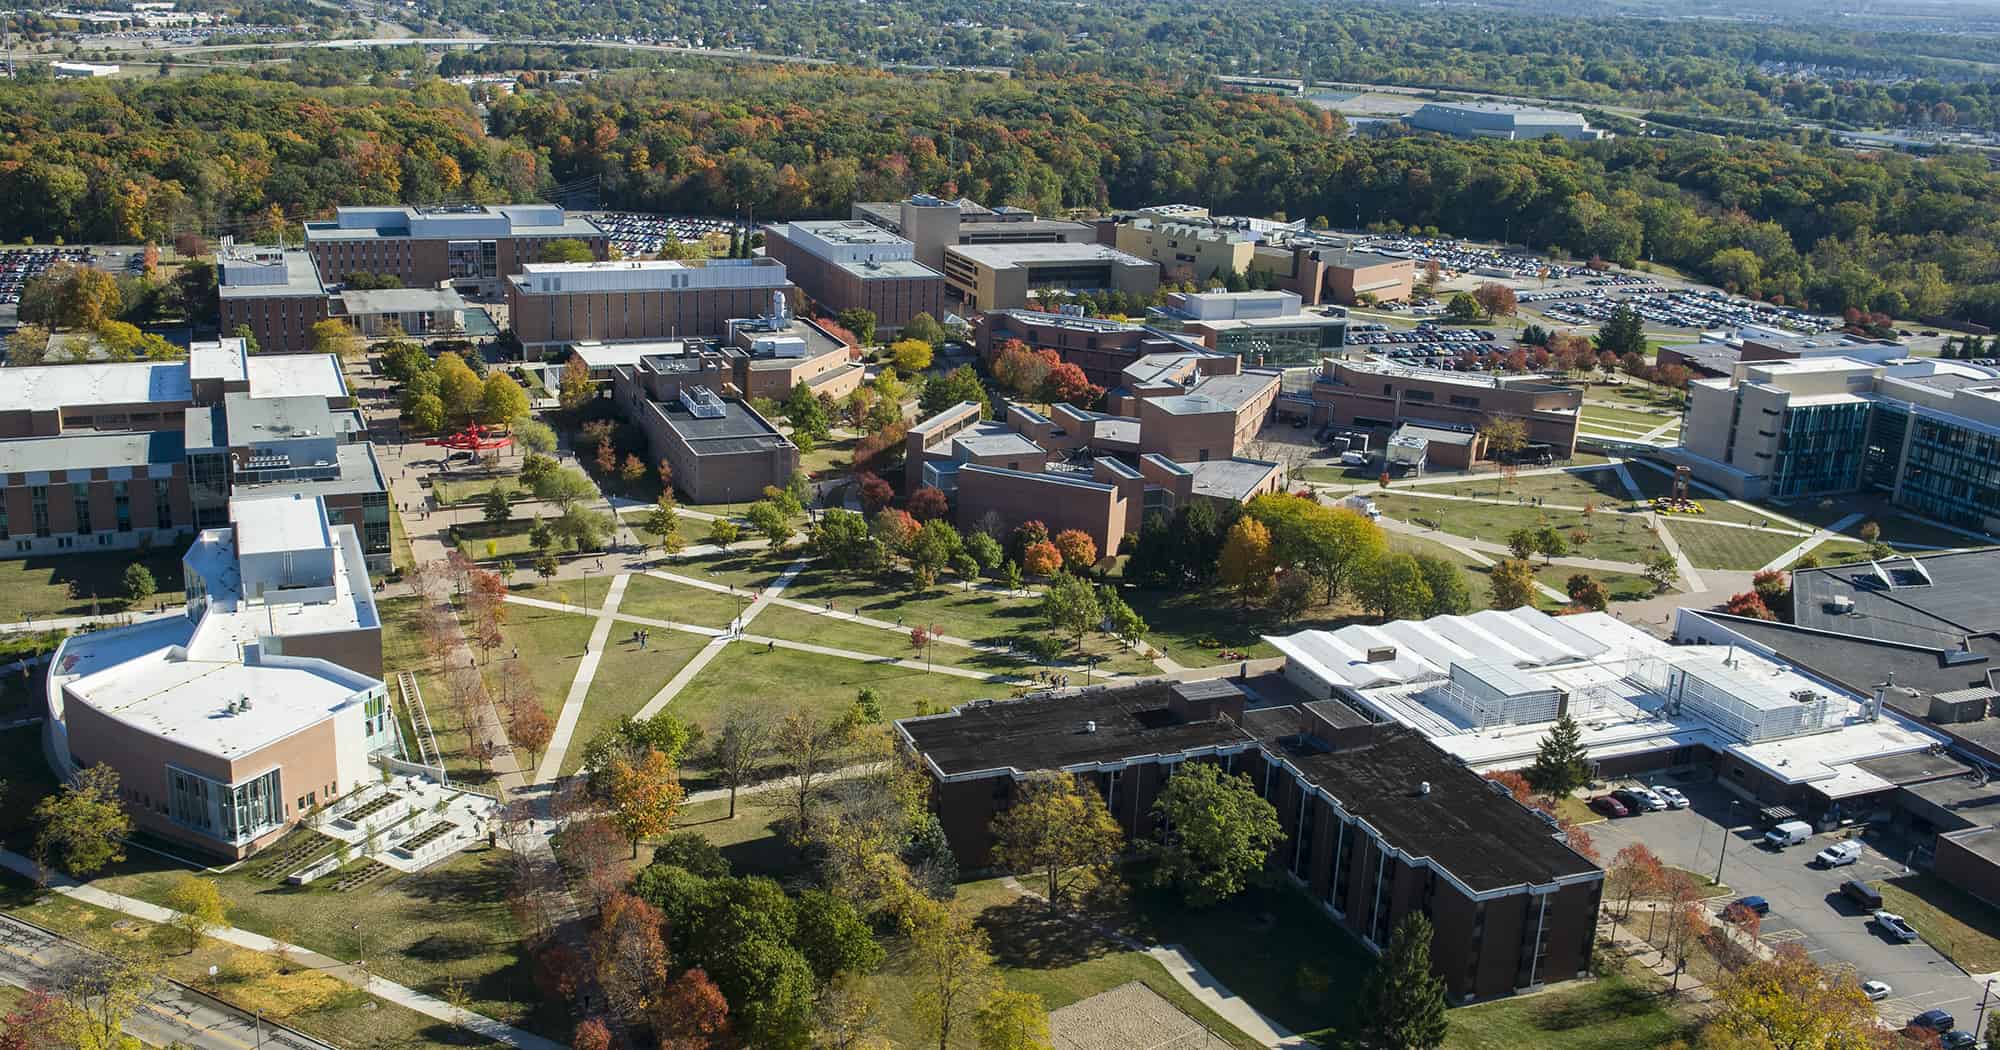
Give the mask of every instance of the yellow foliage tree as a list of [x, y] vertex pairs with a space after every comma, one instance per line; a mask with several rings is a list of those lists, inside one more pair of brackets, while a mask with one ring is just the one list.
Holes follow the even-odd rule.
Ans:
[[1218, 568], [1222, 582], [1236, 593], [1245, 605], [1260, 600], [1270, 592], [1275, 566], [1271, 552], [1271, 541], [1268, 529], [1255, 518], [1245, 516], [1232, 526], [1226, 536]]

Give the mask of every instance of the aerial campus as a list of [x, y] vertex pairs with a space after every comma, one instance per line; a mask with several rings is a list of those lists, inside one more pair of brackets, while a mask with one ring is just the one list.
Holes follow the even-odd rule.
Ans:
[[[327, 1048], [1142, 1050], [1213, 1048], [1980, 1047], [2000, 1027], [2000, 347], [1992, 71], [1956, 54], [1989, 25], [1968, 12], [1829, 29], [1821, 11], [1550, 12], [1226, 0], [1246, 52], [1166, 4], [1014, 13], [900, 0], [870, 10], [895, 45], [817, 11], [639, 9], [624, 23], [565, 0], [540, 13], [350, 2], [303, 14], [257, 0], [241, 10], [156, 2], [0, 13], [0, 390], [0, 1050]], [[1453, 91], [1404, 85], [1444, 41], [1492, 62]], [[1605, 69], [1548, 77], [1583, 48], [1595, 33]]]

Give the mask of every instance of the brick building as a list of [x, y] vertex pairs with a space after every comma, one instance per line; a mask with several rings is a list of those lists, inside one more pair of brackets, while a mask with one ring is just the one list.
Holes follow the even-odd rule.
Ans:
[[498, 294], [503, 280], [542, 258], [543, 249], [550, 240], [577, 240], [587, 245], [596, 259], [605, 259], [609, 249], [605, 233], [588, 220], [567, 215], [561, 208], [549, 205], [470, 206], [434, 208], [367, 206], [337, 208], [334, 220], [305, 223], [305, 248], [329, 283], [340, 283], [349, 275], [363, 273], [394, 277], [408, 288], [434, 288], [447, 282], [461, 290], [481, 294]]
[[[1472, 434], [1493, 418], [1516, 419], [1524, 424], [1530, 444], [1543, 446], [1554, 459], [1568, 459], [1574, 454], [1583, 393], [1578, 389], [1553, 385], [1531, 377], [1508, 377], [1410, 368], [1375, 359], [1349, 360], [1327, 358], [1311, 388], [1313, 423], [1375, 432], [1382, 439], [1407, 423]], [[1475, 439], [1449, 458], [1432, 457], [1433, 464], [1461, 468], [1484, 455], [1483, 444]], [[1380, 447], [1385, 441], [1377, 440], [1370, 447]]]
[[220, 331], [233, 334], [246, 325], [262, 353], [301, 353], [311, 349], [310, 328], [330, 315], [329, 296], [311, 256], [303, 251], [264, 247], [237, 246], [225, 243], [218, 253], [218, 287]]
[[932, 778], [934, 807], [961, 865], [973, 869], [991, 865], [992, 821], [1009, 806], [1023, 780], [1038, 774], [1072, 774], [1098, 792], [1134, 847], [1155, 839], [1161, 828], [1152, 804], [1183, 762], [1211, 763], [1242, 777], [1276, 809], [1286, 836], [1268, 861], [1372, 951], [1381, 951], [1397, 921], [1409, 911], [1424, 911], [1435, 925], [1432, 964], [1454, 998], [1465, 1000], [1503, 995], [1587, 974], [1604, 872], [1564, 843], [1561, 833], [1409, 728], [1377, 724], [1336, 699], [1305, 704], [1248, 707], [1243, 689], [1225, 679], [1191, 683], [1153, 682], [1011, 701], [978, 701], [945, 714], [898, 721], [899, 734]]
[[915, 260], [914, 243], [871, 223], [859, 220], [801, 221], [765, 227], [765, 255], [785, 264], [788, 275], [806, 296], [830, 316], [855, 307], [873, 312], [879, 333], [892, 335], [920, 312], [940, 321], [944, 311], [944, 278], [940, 272]]
[[1074, 292], [1114, 291], [1142, 297], [1154, 295], [1160, 284], [1159, 265], [1107, 246], [1077, 242], [1028, 242], [1020, 243], [959, 245], [945, 248], [942, 263], [947, 298], [969, 310], [1025, 308], [1038, 290], [1050, 289]]
[[718, 353], [651, 354], [631, 364], [611, 365], [611, 396], [625, 416], [646, 436], [650, 461], [666, 461], [672, 468], [675, 487], [692, 503], [739, 502], [758, 498], [766, 486], [785, 487], [798, 465], [798, 448], [744, 401], [719, 394], [732, 374], [728, 361]]
[[874, 225], [912, 241], [916, 261], [935, 270], [943, 270], [945, 249], [957, 245], [1083, 244], [1095, 241], [1096, 233], [1092, 225], [1062, 220], [1044, 219], [1025, 209], [1007, 206], [989, 208], [966, 199], [944, 200], [928, 194], [918, 194], [899, 202], [860, 202], [853, 204], [850, 218]]
[[529, 264], [505, 281], [512, 328], [526, 348], [586, 341], [612, 342], [688, 338], [722, 339], [731, 320], [772, 314], [773, 296], [795, 296], [784, 264], [774, 259]]

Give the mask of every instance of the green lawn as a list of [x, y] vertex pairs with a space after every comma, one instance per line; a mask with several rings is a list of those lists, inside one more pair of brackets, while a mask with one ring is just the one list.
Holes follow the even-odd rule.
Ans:
[[705, 637], [678, 631], [653, 628], [644, 649], [630, 638], [637, 625], [616, 621], [591, 683], [560, 772], [563, 776], [574, 772], [580, 763], [584, 745], [598, 733], [642, 708], [708, 641]]
[[1516, 1050], [1530, 1046], [1539, 1050], [1650, 1050], [1692, 1035], [1695, 1017], [1664, 996], [1665, 984], [1650, 975], [1626, 970], [1586, 983], [1540, 995], [1517, 997], [1449, 1011], [1446, 1047], [1456, 1050]]
[[[449, 1047], [497, 1047], [501, 1045], [439, 1022], [407, 1008], [376, 999], [328, 975], [204, 937], [190, 953], [180, 933], [57, 895], [38, 895], [27, 881], [11, 875], [0, 877], [0, 908], [100, 950], [137, 950], [158, 958], [161, 972], [186, 984], [198, 985], [227, 1000], [339, 1046], [392, 1047], [415, 1050]], [[222, 971], [214, 980], [207, 976], [211, 965]]]
[[1697, 568], [1749, 571], [1760, 568], [1804, 540], [1804, 536], [1700, 523], [1672, 517], [1666, 523], [1683, 552]]
[[1602, 467], [1558, 473], [1522, 476], [1509, 483], [1499, 473], [1463, 482], [1406, 486], [1416, 490], [1453, 495], [1512, 500], [1519, 498], [1540, 498], [1547, 503], [1579, 507], [1588, 503], [1602, 509], [1630, 503], [1632, 499], [1619, 479], [1615, 468]]
[[[808, 864], [800, 852], [783, 838], [778, 825], [786, 815], [785, 810], [758, 802], [757, 796], [739, 796], [736, 818], [729, 818], [727, 799], [692, 804], [681, 809], [674, 829], [697, 831], [718, 848], [736, 875], [762, 875], [784, 880], [799, 876]], [[650, 862], [651, 847], [642, 844], [639, 866]]]
[[1581, 410], [1581, 420], [1586, 423], [1596, 422], [1608, 424], [1614, 428], [1635, 429], [1643, 432], [1678, 419], [1678, 412], [1659, 411], [1655, 412], [1632, 409], [1616, 408], [1593, 404], [1585, 404]]
[[1970, 973], [2000, 970], [2000, 910], [1930, 876], [1920, 873], [1871, 883], [1883, 894], [1885, 908], [1906, 918], [1928, 943]]
[[123, 573], [134, 562], [147, 566], [156, 582], [156, 597], [145, 602], [147, 609], [156, 601], [178, 602], [185, 588], [181, 570], [182, 544], [147, 552], [96, 553], [0, 560], [0, 615], [12, 619], [37, 619], [64, 616], [106, 615], [124, 610], [127, 604]]
[[844, 438], [821, 443], [811, 453], [800, 456], [799, 469], [811, 477], [846, 472], [852, 466], [852, 452], [859, 438]]
[[[414, 675], [441, 750], [445, 748], [445, 723], [449, 722], [449, 696], [444, 679], [426, 656], [419, 618], [421, 598], [411, 595], [377, 600], [377, 609], [382, 621], [383, 666], [386, 678], [393, 678], [398, 671], [410, 671]], [[391, 696], [398, 699], [398, 714], [410, 761], [420, 761], [412, 723], [400, 702], [400, 694], [392, 687]], [[484, 780], [483, 776], [469, 760], [462, 760], [456, 765], [447, 757], [447, 770], [454, 775], [462, 774], [475, 780]], [[455, 750], [462, 756], [465, 745], [461, 736]]]
[[[727, 626], [755, 596], [752, 590], [740, 589], [734, 595], [677, 583], [642, 574], [635, 574], [628, 581], [619, 608], [620, 613], [645, 618], [719, 628]], [[675, 570], [680, 574], [698, 578], [698, 574]]]
[[[1651, 582], [1641, 574], [1588, 570], [1560, 564], [1541, 565], [1537, 559], [1534, 572], [1538, 581], [1559, 591], [1567, 593], [1567, 581], [1573, 575], [1581, 573], [1591, 576], [1604, 585], [1614, 601], [1633, 601], [1651, 597], [1655, 594]], [[1549, 607], [1556, 607], [1560, 604], [1550, 600]], [[1669, 594], [1675, 590], [1670, 587]]]
[[[889, 630], [811, 613], [780, 605], [772, 605], [760, 612], [749, 628], [751, 633], [901, 659], [925, 660], [927, 654], [910, 646], [910, 637], [906, 630]], [[1034, 670], [1031, 662], [952, 645], [934, 644], [928, 657], [937, 665], [964, 668], [993, 673], [1014, 673]]]
[[399, 572], [407, 573], [415, 569], [415, 561], [406, 527], [401, 513], [392, 501], [388, 510], [391, 527], [391, 565]]
[[976, 641], [992, 640], [1001, 645], [1042, 627], [1038, 596], [1014, 596], [987, 589], [969, 590], [950, 583], [940, 584], [917, 595], [862, 574], [851, 575], [816, 566], [808, 566], [787, 588], [784, 596], [816, 605], [831, 601], [835, 609], [893, 622], [900, 617], [910, 624], [923, 623], [938, 625], [948, 634]]
[[[212, 878], [228, 906], [231, 925], [294, 943], [339, 959], [366, 958], [379, 976], [438, 996], [449, 978], [457, 978], [474, 999], [470, 1009], [537, 1031], [560, 1034], [566, 1024], [561, 1004], [545, 1002], [534, 988], [518, 932], [506, 903], [510, 881], [506, 853], [484, 848], [462, 853], [426, 871], [350, 891], [336, 891], [328, 879], [300, 887], [252, 874], [262, 869], [253, 862]], [[163, 904], [172, 882], [185, 869], [148, 852], [132, 851], [131, 858], [114, 873], [91, 881], [100, 889]], [[302, 828], [293, 836], [315, 836]], [[285, 849], [290, 839], [272, 848]]]
[[1008, 686], [880, 663], [871, 663], [784, 649], [768, 651], [762, 646], [746, 642], [730, 644], [672, 700], [667, 709], [682, 718], [710, 728], [719, 724], [724, 714], [739, 705], [753, 705], [776, 717], [798, 704], [830, 717], [848, 709], [861, 686], [871, 686], [881, 693], [883, 716], [891, 720], [913, 714], [921, 700], [937, 711], [978, 698], [1005, 698], [1017, 692]]
[[1848, 527], [1844, 535], [1855, 537], [1861, 525], [1872, 520], [1881, 528], [1881, 541], [1893, 547], [1910, 544], [1932, 547], [1954, 548], [1982, 546], [1982, 542], [1961, 533], [1939, 527], [1907, 516], [1880, 493], [1852, 493], [1822, 500], [1801, 500], [1776, 507], [1789, 517], [1823, 528], [1829, 528], [1839, 520], [1857, 512], [1865, 516]]
[[525, 597], [594, 609], [600, 608], [607, 597], [612, 576], [608, 574], [595, 574], [577, 577], [561, 577], [545, 580], [531, 572], [517, 570], [513, 577], [512, 591]]
[[491, 490], [497, 486], [511, 498], [520, 498], [528, 495], [515, 476], [497, 476], [492, 478], [448, 481], [440, 480], [433, 483], [431, 491], [434, 499], [441, 506], [453, 506], [464, 503], [472, 503], [484, 499]]
[[[762, 549], [728, 551], [694, 557], [676, 557], [665, 566], [666, 570], [675, 574], [704, 579], [715, 583], [760, 590], [768, 586], [787, 568], [793, 559], [790, 555], [781, 552], [774, 555]], [[692, 540], [697, 539], [706, 531], [706, 523], [690, 522], [697, 530], [688, 537]]]
[[1401, 495], [1391, 492], [1372, 494], [1379, 509], [1386, 515], [1435, 528], [1453, 534], [1504, 544], [1513, 530], [1551, 524], [1567, 535], [1580, 528], [1590, 535], [1581, 545], [1571, 543], [1570, 556], [1642, 563], [1660, 548], [1657, 538], [1640, 516], [1614, 512], [1591, 514], [1525, 506], [1446, 501]]
[[533, 522], [526, 518], [516, 518], [495, 526], [482, 521], [452, 526], [451, 538], [466, 556], [478, 561], [496, 558], [511, 558], [521, 566], [527, 566], [536, 556], [529, 537]]

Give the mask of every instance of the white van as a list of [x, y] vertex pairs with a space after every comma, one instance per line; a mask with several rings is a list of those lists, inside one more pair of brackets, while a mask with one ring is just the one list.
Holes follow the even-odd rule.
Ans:
[[1764, 842], [1773, 849], [1780, 849], [1806, 842], [1814, 831], [1809, 823], [1795, 820], [1779, 824], [1765, 833]]

